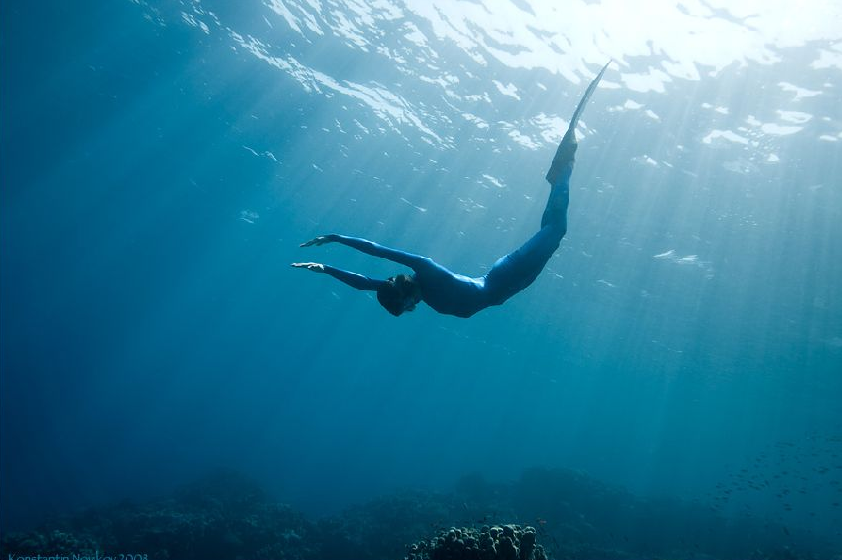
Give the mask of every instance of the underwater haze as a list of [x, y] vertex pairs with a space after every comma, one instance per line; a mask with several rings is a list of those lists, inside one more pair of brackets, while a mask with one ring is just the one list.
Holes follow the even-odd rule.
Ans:
[[[642, 497], [698, 504], [727, 520], [750, 516], [842, 548], [842, 4], [817, 0], [796, 8], [783, 1], [457, 0], [98, 0], [83, 2], [0, 2], [0, 189], [0, 531], [28, 530], [52, 516], [162, 495], [220, 468], [248, 474], [280, 500], [317, 519], [403, 488], [446, 491], [468, 473], [488, 481], [512, 481], [531, 468], [568, 469]], [[507, 302], [466, 319], [437, 314], [426, 305], [396, 319], [379, 306], [374, 295], [288, 265], [315, 260], [381, 279], [406, 270], [338, 245], [300, 248], [299, 244], [320, 234], [344, 233], [427, 256], [457, 272], [477, 277], [538, 230], [549, 187], [543, 179], [579, 98], [602, 66], [613, 60], [580, 120], [567, 235], [537, 282]]]

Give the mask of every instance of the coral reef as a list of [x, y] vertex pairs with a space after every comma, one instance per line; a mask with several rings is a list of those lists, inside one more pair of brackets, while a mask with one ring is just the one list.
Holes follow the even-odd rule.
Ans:
[[423, 540], [411, 545], [405, 560], [548, 560], [543, 547], [537, 544], [536, 530], [531, 527], [524, 527], [509, 524], [501, 526], [484, 526], [480, 529], [470, 528], [450, 528], [428, 541]]

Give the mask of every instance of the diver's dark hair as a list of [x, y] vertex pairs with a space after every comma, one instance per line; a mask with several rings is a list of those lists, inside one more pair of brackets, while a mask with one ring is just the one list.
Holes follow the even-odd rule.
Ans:
[[377, 300], [388, 312], [394, 316], [400, 316], [405, 310], [405, 299], [410, 296], [414, 290], [412, 278], [408, 275], [402, 274], [390, 278], [381, 284], [377, 290]]

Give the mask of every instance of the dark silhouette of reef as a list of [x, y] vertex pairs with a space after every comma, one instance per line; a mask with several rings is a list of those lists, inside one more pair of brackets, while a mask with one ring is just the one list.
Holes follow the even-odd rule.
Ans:
[[708, 507], [669, 500], [645, 500], [571, 470], [532, 469], [510, 484], [491, 484], [476, 474], [463, 477], [449, 494], [415, 490], [394, 493], [348, 509], [338, 515], [314, 521], [272, 499], [254, 481], [233, 472], [221, 472], [180, 489], [167, 498], [141, 503], [125, 502], [54, 519], [29, 532], [4, 534], [0, 538], [0, 557], [64, 555], [145, 554], [147, 559], [260, 560], [533, 560], [665, 558], [695, 560], [840, 560], [829, 544], [812, 535], [758, 518], [728, 519]]

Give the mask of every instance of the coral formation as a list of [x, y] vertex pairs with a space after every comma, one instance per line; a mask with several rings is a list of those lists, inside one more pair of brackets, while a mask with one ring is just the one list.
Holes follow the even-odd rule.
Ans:
[[428, 541], [423, 540], [411, 545], [405, 560], [546, 560], [547, 557], [542, 546], [537, 544], [535, 528], [508, 524], [501, 526], [484, 526], [480, 529], [470, 528], [450, 528]]

